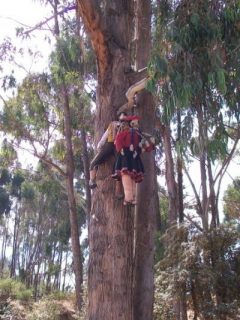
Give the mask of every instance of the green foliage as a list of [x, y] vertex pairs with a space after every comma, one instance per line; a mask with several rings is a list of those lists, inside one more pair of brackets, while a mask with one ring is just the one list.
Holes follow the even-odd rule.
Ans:
[[52, 294], [49, 295], [49, 299], [61, 301], [59, 300], [65, 300], [69, 299], [69, 294], [61, 291], [60, 290], [56, 290], [50, 293]]
[[32, 310], [27, 314], [26, 319], [27, 320], [58, 320], [64, 318], [62, 317], [69, 319], [79, 319], [73, 309], [72, 296], [70, 298], [66, 296], [65, 303], [66, 304], [62, 303], [58, 299], [56, 300], [51, 297], [46, 297], [42, 299], [38, 302], [34, 304]]
[[33, 183], [26, 181], [24, 181], [21, 186], [21, 196], [24, 198], [28, 200], [33, 200], [35, 195], [35, 192]]
[[0, 298], [1, 300], [1, 296], [12, 298], [22, 301], [26, 302], [32, 299], [32, 294], [33, 294], [31, 289], [27, 289], [25, 285], [21, 282], [14, 280], [10, 278], [5, 278], [7, 279], [0, 279]]
[[[240, 52], [239, 39], [240, 30], [239, 25], [240, 16], [239, 11], [239, 6], [236, 1], [223, 2], [217, 1], [218, 5], [213, 1], [202, 0], [195, 5], [191, 2], [179, 1], [176, 7], [171, 0], [168, 4], [164, 2], [158, 5], [158, 15], [155, 23], [161, 27], [156, 27], [154, 37], [155, 41], [151, 59], [148, 67], [149, 79], [147, 87], [156, 97], [160, 106], [160, 119], [165, 125], [175, 124], [176, 114], [180, 108], [182, 125], [181, 145], [183, 150], [189, 149], [194, 156], [198, 156], [203, 152], [207, 152], [210, 159], [214, 162], [219, 159], [221, 160], [226, 156], [229, 139], [222, 128], [232, 122], [237, 125], [240, 113], [239, 101], [240, 97], [238, 88], [240, 83], [240, 77], [238, 57]], [[196, 117], [199, 117], [199, 109], [203, 109], [203, 118], [198, 120], [199, 131], [204, 125], [210, 136], [201, 137], [201, 145], [199, 137], [194, 137], [194, 126]], [[216, 136], [215, 132], [219, 131], [221, 127], [221, 135]]]
[[0, 188], [0, 216], [4, 214], [8, 214], [10, 211], [11, 207], [11, 203], [9, 195], [5, 189], [1, 187]]
[[230, 221], [236, 219], [239, 221], [240, 217], [240, 178], [236, 178], [231, 185], [229, 185], [226, 191], [225, 190], [223, 201], [224, 199], [224, 211], [226, 220]]
[[11, 175], [8, 169], [4, 169], [4, 167], [1, 171], [0, 180], [0, 185], [4, 185], [10, 183], [11, 181]]
[[233, 319], [240, 305], [240, 298], [237, 284], [240, 278], [240, 270], [237, 265], [240, 257], [239, 244], [238, 245], [239, 232], [234, 226], [226, 225], [202, 234], [193, 229], [188, 226], [173, 227], [168, 230], [165, 235], [165, 253], [164, 257], [156, 266], [156, 276], [155, 283], [156, 287], [155, 296], [155, 319], [175, 319], [172, 309], [173, 304], [185, 293], [187, 301], [187, 307], [195, 312], [204, 319], [207, 319], [211, 313], [212, 319], [218, 319], [223, 315], [228, 316]]
[[17, 154], [16, 151], [10, 142], [5, 138], [2, 143], [0, 150], [0, 163], [1, 167], [4, 167], [12, 165], [17, 158]]
[[14, 281], [10, 278], [5, 278], [7, 279], [1, 279], [0, 282], [0, 293], [1, 295], [5, 295], [10, 296], [12, 292], [13, 286]]
[[59, 320], [60, 312], [59, 304], [58, 306], [54, 301], [46, 299], [45, 301], [43, 300], [35, 304], [31, 314], [28, 314], [26, 320]]
[[21, 186], [25, 179], [23, 172], [21, 170], [17, 170], [14, 174], [12, 180], [11, 190], [11, 194], [16, 197], [21, 197]]
[[65, 37], [59, 38], [57, 42], [56, 49], [51, 55], [50, 60], [51, 60], [50, 65], [51, 63], [51, 70], [53, 77], [57, 84], [62, 84], [64, 79], [65, 83], [70, 83], [73, 79], [77, 79], [79, 76], [79, 72], [81, 69], [81, 53], [79, 43], [79, 39], [73, 36], [65, 35]]
[[18, 88], [17, 95], [6, 102], [3, 109], [1, 122], [5, 132], [13, 134], [15, 138], [33, 142], [34, 140], [45, 144], [48, 138], [48, 130], [50, 126], [50, 121], [57, 117], [52, 112], [53, 108], [49, 106], [52, 102], [51, 89], [48, 76], [44, 74], [33, 75], [26, 77]]

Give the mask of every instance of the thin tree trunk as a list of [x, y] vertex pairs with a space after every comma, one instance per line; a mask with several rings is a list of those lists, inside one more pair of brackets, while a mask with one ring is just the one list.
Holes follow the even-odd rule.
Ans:
[[[73, 268], [75, 276], [75, 282], [77, 305], [80, 312], [82, 303], [82, 283], [83, 279], [82, 262], [82, 257], [80, 243], [80, 232], [78, 223], [77, 208], [75, 196], [74, 185], [74, 170], [75, 172], [73, 149], [72, 140], [71, 118], [69, 101], [67, 88], [65, 83], [63, 82], [61, 87], [61, 91], [60, 93], [63, 100], [64, 127], [64, 131], [66, 147], [66, 181], [68, 202], [70, 219], [71, 238], [71, 242], [73, 254]], [[58, 39], [60, 35], [58, 20], [58, 0], [54, 0], [54, 7], [55, 29], [55, 34]]]
[[219, 224], [219, 214], [217, 204], [217, 199], [214, 187], [214, 181], [212, 171], [211, 161], [210, 160], [208, 156], [207, 158], [207, 168], [208, 172], [209, 190], [209, 196], [211, 208], [212, 218], [211, 223], [211, 227], [214, 228]]
[[13, 242], [12, 246], [13, 250], [12, 251], [12, 256], [10, 272], [10, 276], [11, 278], [15, 277], [16, 273], [16, 263], [17, 259], [18, 237], [19, 232], [20, 214], [20, 209], [17, 203], [16, 205], [15, 216], [14, 223], [14, 227]]
[[165, 156], [166, 180], [168, 195], [169, 204], [168, 213], [168, 224], [170, 225], [176, 223], [178, 216], [178, 198], [177, 185], [175, 179], [175, 170], [173, 158], [172, 154], [171, 137], [171, 131], [169, 126], [165, 126], [159, 121], [158, 126], [159, 124], [160, 131], [163, 139], [163, 143]]
[[203, 210], [202, 221], [204, 230], [208, 230], [208, 206], [207, 185], [206, 164], [206, 150], [205, 146], [206, 140], [205, 141], [204, 117], [203, 112], [201, 107], [200, 105], [197, 111], [198, 120], [199, 136], [200, 156], [200, 168], [201, 180], [202, 198], [202, 202], [201, 200]]
[[67, 250], [65, 258], [66, 259], [63, 275], [63, 281], [62, 288], [62, 292], [66, 291], [65, 290], [66, 277], [67, 273], [68, 259], [68, 253], [69, 251]]
[[[80, 137], [82, 148], [82, 156], [84, 173], [85, 183], [86, 202], [87, 216], [87, 220], [89, 224], [89, 220], [91, 208], [91, 191], [89, 185], [90, 176], [89, 169], [90, 164], [88, 151], [86, 137], [86, 133], [84, 125], [84, 115], [81, 120], [82, 124], [80, 130]], [[84, 59], [86, 54], [84, 51], [84, 47], [82, 44], [83, 40], [81, 39], [80, 32], [81, 27], [80, 18], [76, 12], [76, 22], [77, 20], [76, 34], [79, 40], [80, 45], [82, 50], [82, 56], [83, 62], [81, 68], [83, 69], [82, 72], [84, 78], [85, 76], [85, 70], [84, 72], [85, 63]], [[79, 107], [80, 108], [84, 111], [84, 107], [81, 103]]]
[[2, 243], [2, 252], [1, 259], [2, 257], [1, 266], [1, 275], [3, 275], [5, 265], [6, 257], [6, 251], [7, 243], [8, 233], [8, 229], [7, 224], [4, 228], [4, 231]]
[[74, 177], [74, 159], [72, 145], [72, 141], [71, 120], [69, 104], [68, 98], [68, 94], [65, 85], [62, 88], [62, 96], [64, 100], [64, 127], [66, 143], [66, 164], [67, 174], [66, 178], [67, 188], [68, 202], [70, 214], [71, 237], [71, 241], [73, 254], [73, 266], [75, 277], [76, 294], [77, 300], [78, 309], [81, 310], [82, 300], [82, 283], [83, 279], [82, 270], [82, 259], [80, 243], [80, 233], [78, 224], [77, 211], [76, 200], [75, 198], [73, 181]]
[[90, 175], [89, 174], [89, 159], [87, 146], [86, 137], [86, 133], [84, 128], [81, 128], [80, 130], [81, 136], [80, 136], [82, 147], [82, 155], [84, 172], [85, 182], [86, 201], [87, 215], [89, 221], [89, 219], [91, 208], [91, 192], [89, 186]]

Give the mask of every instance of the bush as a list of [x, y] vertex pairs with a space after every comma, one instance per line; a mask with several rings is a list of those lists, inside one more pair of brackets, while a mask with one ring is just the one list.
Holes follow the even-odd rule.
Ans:
[[32, 296], [32, 290], [30, 289], [24, 289], [24, 290], [16, 292], [16, 299], [22, 301], [27, 302], [31, 300]]
[[27, 315], [26, 320], [59, 320], [60, 313], [59, 308], [59, 307], [54, 301], [48, 300], [42, 300], [39, 302], [34, 304], [33, 311], [32, 309], [31, 314]]
[[49, 297], [54, 300], [67, 300], [69, 298], [69, 294], [66, 293], [58, 290], [51, 292], [50, 296]]
[[4, 279], [0, 279], [0, 295], [2, 296], [6, 296], [10, 297], [12, 293], [13, 286], [13, 282], [14, 282], [12, 279], [8, 278]]
[[234, 226], [224, 225], [204, 233], [198, 232], [185, 225], [169, 229], [165, 235], [165, 250], [163, 259], [158, 262], [156, 266], [155, 281], [155, 293], [154, 320], [161, 320], [165, 319], [172, 320], [177, 317], [173, 312], [173, 308], [180, 300], [186, 304], [188, 311], [193, 311], [194, 315], [206, 319], [220, 319], [222, 316], [231, 319], [237, 319], [238, 309], [240, 305], [239, 283], [240, 275], [239, 260], [240, 262], [239, 232]]
[[32, 290], [26, 288], [26, 286], [22, 283], [18, 281], [14, 280], [10, 278], [5, 278], [7, 279], [1, 279], [0, 282], [0, 296], [4, 296], [8, 298], [16, 298], [17, 300], [24, 301], [28, 301], [31, 299], [32, 295]]

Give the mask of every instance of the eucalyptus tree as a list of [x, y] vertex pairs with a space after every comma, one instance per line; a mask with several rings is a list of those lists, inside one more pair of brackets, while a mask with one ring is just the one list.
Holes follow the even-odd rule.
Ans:
[[[125, 207], [115, 198], [113, 193], [114, 187], [110, 175], [113, 163], [111, 158], [99, 171], [98, 187], [94, 192], [92, 198], [92, 218], [90, 222], [90, 253], [89, 276], [89, 319], [111, 318], [128, 319], [139, 318], [150, 319], [152, 311], [153, 271], [153, 242], [155, 223], [156, 188], [153, 156], [146, 157], [145, 164], [147, 169], [146, 182], [138, 188], [137, 231], [137, 241], [133, 242], [133, 225], [134, 212]], [[95, 125], [95, 139], [98, 140], [107, 126], [116, 116], [118, 109], [126, 103], [125, 93], [131, 85], [145, 77], [146, 73], [136, 70], [146, 67], [151, 45], [150, 33], [151, 29], [151, 1], [98, 1], [82, 1], [78, 0], [78, 10], [83, 21], [96, 55], [97, 75], [97, 109]], [[139, 101], [141, 111], [143, 127], [152, 132], [154, 125], [154, 106], [150, 93], [144, 92]], [[132, 295], [133, 281], [133, 243], [136, 243], [136, 249], [135, 288], [136, 308], [133, 316], [133, 299]], [[140, 243], [143, 244], [144, 249], [140, 248]]]
[[[63, 117], [62, 102], [58, 94], [57, 83], [52, 77], [46, 74], [36, 74], [26, 77], [18, 88], [16, 96], [6, 101], [2, 113], [2, 129], [13, 137], [13, 144], [17, 147], [22, 147], [28, 151], [55, 170], [64, 178], [62, 182], [67, 190], [69, 189], [65, 183], [68, 176], [65, 165], [70, 164], [67, 160], [67, 149], [65, 145], [63, 133], [66, 126], [66, 119]], [[80, 297], [81, 275], [81, 257], [79, 241], [77, 211], [75, 211], [76, 216], [74, 221], [72, 221], [72, 226], [76, 233], [75, 241], [79, 250], [77, 255], [79, 263], [77, 269], [79, 273], [78, 286], [77, 292], [79, 296], [77, 301], [81, 301]], [[74, 189], [70, 189], [73, 191], [71, 200], [75, 201]], [[68, 118], [68, 122], [74, 120], [74, 118]], [[73, 170], [70, 178], [73, 180]], [[76, 203], [72, 208], [77, 209]], [[52, 63], [52, 67], [57, 66]], [[76, 251], [74, 255], [76, 258]]]
[[[218, 200], [219, 196], [219, 189], [222, 177], [236, 149], [239, 137], [238, 128], [239, 106], [237, 102], [238, 91], [237, 86], [237, 59], [235, 53], [239, 50], [235, 33], [226, 30], [226, 25], [231, 29], [239, 33], [235, 26], [238, 20], [238, 4], [233, 1], [201, 1], [195, 7], [187, 1], [169, 2], [160, 1], [159, 22], [161, 30], [157, 29], [156, 46], [150, 66], [150, 74], [149, 89], [156, 89], [159, 99], [161, 123], [176, 123], [178, 116], [181, 124], [181, 137], [174, 146], [185, 158], [185, 172], [192, 186], [196, 202], [197, 212], [202, 221], [203, 228], [206, 230], [219, 224]], [[199, 159], [199, 168], [201, 180], [201, 196], [197, 192], [197, 187], [188, 172], [186, 164], [192, 158]], [[213, 168], [216, 163], [222, 164], [214, 177]], [[173, 181], [175, 175], [173, 166], [172, 177]], [[176, 136], [172, 130], [172, 137]]]
[[[142, 154], [142, 158], [146, 174], [142, 183], [137, 186], [137, 205], [135, 215], [135, 235], [134, 258], [134, 288], [133, 292], [134, 312], [133, 318], [141, 320], [149, 320], [153, 318], [154, 275], [154, 266], [155, 245], [157, 222], [157, 215], [159, 215], [159, 205], [155, 158], [155, 152]], [[152, 48], [151, 33], [152, 35], [152, 26], [153, 10], [151, 1], [141, 0], [137, 0], [135, 4], [134, 12], [136, 21], [134, 26], [135, 30], [134, 34], [135, 56], [133, 60], [136, 70], [144, 69], [148, 64]], [[137, 93], [137, 112], [140, 117], [141, 130], [155, 135], [155, 102], [151, 93], [147, 90]]]
[[0, 183], [0, 213], [1, 211], [0, 219], [1, 241], [1, 262], [0, 266], [1, 274], [2, 275], [4, 270], [6, 259], [6, 250], [10, 236], [9, 231], [8, 225], [9, 221], [9, 213], [11, 209], [11, 202], [8, 185], [11, 183], [11, 175], [9, 171], [3, 167], [1, 170]]
[[235, 221], [233, 220], [239, 221], [239, 216], [240, 196], [240, 180], [237, 176], [233, 181], [227, 188], [224, 194], [224, 208], [225, 220], [228, 221]]
[[[199, 233], [203, 232], [203, 238], [211, 229], [215, 229], [220, 223], [218, 206], [219, 190], [223, 176], [236, 150], [239, 139], [239, 105], [237, 101], [238, 94], [238, 59], [235, 52], [239, 52], [239, 31], [237, 26], [239, 19], [239, 4], [235, 1], [200, 1], [195, 5], [188, 1], [158, 1], [159, 17], [156, 22], [156, 30], [155, 47], [149, 67], [150, 79], [148, 85], [149, 89], [153, 91], [159, 104], [159, 124], [163, 137], [166, 162], [166, 175], [169, 197], [169, 221], [180, 217], [180, 202], [177, 197], [176, 174], [174, 159], [176, 154], [181, 156], [185, 177], [189, 180], [194, 196], [194, 206], [190, 212], [191, 216], [186, 216], [187, 208], [184, 209], [184, 216], [192, 222], [192, 214], [197, 214], [201, 223], [194, 223]], [[197, 191], [198, 187], [194, 178], [188, 171], [193, 160], [198, 160], [200, 177], [200, 195]], [[212, 245], [210, 258], [203, 248], [203, 260], [209, 268], [215, 265], [218, 258], [214, 252], [214, 245]], [[181, 310], [181, 304], [187, 306], [181, 298], [179, 308], [175, 311], [178, 318], [186, 318], [186, 308]], [[217, 309], [225, 301], [215, 286], [213, 291], [217, 301]], [[210, 304], [215, 305], [210, 294], [202, 289]], [[204, 315], [205, 319], [212, 319], [214, 315]], [[166, 252], [173, 252], [170, 246]], [[222, 314], [220, 319], [225, 319], [226, 315]], [[194, 290], [194, 282], [192, 288]]]

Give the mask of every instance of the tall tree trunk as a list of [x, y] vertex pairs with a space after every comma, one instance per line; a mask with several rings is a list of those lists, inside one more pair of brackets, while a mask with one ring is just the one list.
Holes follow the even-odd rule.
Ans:
[[[181, 224], [184, 220], [184, 214], [183, 195], [183, 167], [182, 162], [183, 162], [181, 153], [178, 153], [177, 158], [177, 179], [178, 185], [177, 183], [178, 189], [178, 201], [179, 217], [179, 221]], [[182, 135], [181, 122], [181, 113], [179, 109], [177, 112], [177, 142], [181, 142]]]
[[204, 114], [201, 106], [199, 106], [197, 110], [198, 125], [199, 131], [199, 136], [200, 156], [200, 166], [201, 184], [202, 198], [201, 200], [203, 212], [202, 217], [201, 216], [202, 220], [203, 227], [205, 231], [208, 230], [208, 203], [207, 188], [207, 184], [206, 163], [207, 157], [206, 150], [206, 146], [205, 148], [206, 141], [204, 117]]
[[211, 161], [209, 157], [207, 155], [207, 168], [208, 172], [209, 190], [209, 201], [210, 203], [212, 216], [211, 225], [212, 228], [216, 228], [217, 225], [219, 225], [219, 214], [218, 210], [216, 193], [214, 187], [214, 181], [213, 177]]
[[[183, 161], [181, 151], [179, 151], [177, 155], [177, 180], [178, 202], [179, 218], [179, 222], [182, 223], [184, 222], [184, 213], [183, 192]], [[179, 293], [179, 319], [182, 320], [187, 320], [187, 306], [186, 287], [186, 283], [182, 283], [181, 286]], [[177, 142], [181, 142], [182, 135], [181, 120], [181, 113], [179, 109], [177, 112]], [[187, 236], [185, 240], [187, 243]]]
[[[155, 161], [154, 152], [142, 154], [142, 158], [145, 170], [145, 176], [143, 182], [137, 185], [137, 193], [136, 224], [134, 273], [134, 319], [143, 320], [151, 320], [153, 316], [154, 279], [154, 245], [156, 226], [156, 211], [158, 199], [157, 192], [157, 184], [155, 170]], [[151, 44], [151, 0], [138, 0], [136, 3], [136, 30], [135, 34], [136, 48], [136, 60], [135, 64], [137, 70], [147, 67], [150, 56]], [[141, 119], [140, 124], [141, 129], [149, 133], [153, 133], [155, 121], [155, 109], [152, 95], [145, 90], [138, 95], [137, 100], [137, 111]]]
[[63, 274], [63, 279], [62, 288], [62, 292], [66, 291], [65, 290], [66, 277], [67, 273], [68, 261], [68, 255], [69, 251], [67, 250], [65, 257], [65, 261], [66, 260], [64, 269]]
[[[91, 191], [89, 185], [90, 175], [89, 170], [90, 164], [88, 151], [86, 137], [86, 133], [84, 123], [84, 116], [81, 117], [81, 122], [82, 124], [80, 130], [80, 139], [82, 147], [82, 156], [84, 173], [85, 183], [86, 202], [87, 220], [89, 224], [89, 219], [91, 208]], [[76, 11], [76, 21], [77, 25], [76, 30], [76, 35], [79, 41], [82, 52], [82, 57], [83, 62], [81, 68], [84, 70], [79, 70], [79, 72], [82, 72], [83, 77], [86, 77], [84, 69], [85, 62], [84, 59], [86, 54], [84, 51], [84, 45], [82, 45], [83, 40], [80, 35], [81, 26], [80, 17]], [[84, 105], [83, 106], [82, 103], [78, 106], [83, 110], [84, 110]], [[84, 88], [81, 89], [84, 90]]]
[[1, 260], [2, 258], [1, 265], [1, 277], [3, 274], [5, 265], [6, 257], [6, 252], [8, 236], [8, 219], [5, 226], [4, 225], [4, 230], [2, 244], [2, 249]]
[[168, 211], [168, 223], [169, 225], [174, 224], [176, 223], [178, 216], [178, 194], [177, 185], [175, 179], [175, 170], [173, 158], [172, 154], [171, 137], [171, 131], [170, 126], [166, 125], [164, 125], [159, 121], [158, 120], [158, 124], [163, 141], [164, 152], [165, 156], [165, 166], [166, 174], [165, 172], [168, 195], [169, 204]]
[[80, 136], [82, 147], [82, 155], [84, 172], [85, 182], [86, 201], [87, 217], [89, 223], [89, 217], [91, 209], [91, 192], [89, 186], [90, 175], [89, 172], [89, 159], [87, 146], [86, 137], [86, 133], [84, 128], [81, 128], [80, 131], [81, 136]]
[[17, 251], [18, 245], [17, 247], [18, 239], [18, 235], [20, 219], [20, 209], [17, 203], [16, 205], [15, 215], [14, 224], [14, 228], [12, 250], [12, 255], [10, 272], [10, 276], [11, 278], [15, 277], [16, 273], [16, 267], [17, 255]]
[[[88, 281], [89, 307], [88, 318], [92, 320], [105, 319], [132, 320], [133, 316], [132, 289], [133, 257], [133, 209], [123, 206], [121, 200], [117, 200], [114, 195], [114, 182], [111, 176], [113, 161], [112, 158], [98, 168], [97, 187], [93, 192], [89, 232], [89, 241], [90, 251]], [[98, 71], [97, 106], [95, 134], [98, 141], [111, 120], [115, 119], [118, 108], [125, 103], [125, 93], [131, 84], [126, 73], [130, 65], [130, 54], [131, 26], [133, 18], [131, 11], [132, 1], [118, 0], [104, 2], [104, 13], [95, 1], [88, 1], [78, 0], [79, 11], [92, 40], [92, 44], [96, 54]]]
[[76, 296], [77, 300], [78, 309], [81, 310], [82, 300], [82, 283], [83, 279], [82, 268], [82, 259], [80, 243], [80, 234], [77, 215], [77, 210], [74, 187], [73, 183], [74, 177], [74, 159], [72, 145], [72, 141], [71, 120], [69, 103], [68, 98], [68, 93], [64, 84], [62, 90], [62, 96], [64, 100], [64, 126], [66, 146], [66, 169], [67, 173], [66, 177], [67, 189], [68, 201], [70, 217], [71, 235], [71, 242], [73, 254], [73, 266], [75, 277]]
[[[75, 196], [74, 185], [74, 170], [75, 172], [73, 149], [72, 140], [71, 118], [69, 101], [67, 87], [63, 80], [61, 87], [60, 92], [63, 102], [64, 131], [66, 147], [66, 175], [65, 179], [67, 188], [67, 193], [69, 210], [70, 220], [71, 237], [71, 241], [73, 256], [73, 266], [75, 278], [75, 284], [77, 304], [79, 311], [81, 310], [82, 302], [82, 283], [83, 279], [82, 262], [82, 257], [80, 243], [80, 232], [78, 224], [77, 208]], [[58, 6], [59, 2], [58, 0], [54, 0], [54, 5], [55, 33], [57, 40], [59, 37], [60, 33], [58, 21]]]

